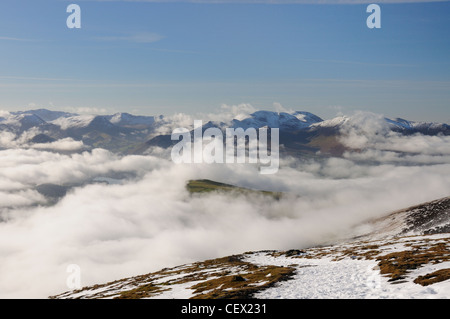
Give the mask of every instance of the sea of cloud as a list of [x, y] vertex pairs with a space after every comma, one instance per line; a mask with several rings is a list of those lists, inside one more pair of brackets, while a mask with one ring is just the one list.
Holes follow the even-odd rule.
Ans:
[[[68, 290], [66, 283], [68, 265], [75, 264], [81, 268], [81, 285], [91, 285], [151, 272], [166, 267], [253, 250], [302, 248], [327, 242], [350, 235], [352, 227], [370, 218], [381, 216], [395, 210], [450, 195], [450, 136], [405, 136], [386, 130], [381, 117], [358, 113], [353, 118], [353, 124], [345, 129], [341, 142], [356, 150], [346, 152], [342, 158], [324, 158], [320, 160], [284, 158], [277, 174], [261, 175], [257, 166], [246, 164], [175, 164], [169, 160], [153, 155], [138, 155], [119, 156], [102, 149], [64, 153], [47, 149], [25, 148], [18, 145], [0, 150], [0, 283], [0, 298], [45, 298]], [[191, 179], [208, 179], [250, 188], [284, 192], [286, 196], [280, 201], [259, 195], [214, 194], [190, 195], [185, 184]], [[55, 204], [36, 190], [36, 186], [47, 183], [70, 186], [68, 193]], [[12, 136], [0, 135], [0, 142], [6, 145], [16, 140]], [[97, 181], [109, 178], [119, 182], [110, 184]]]

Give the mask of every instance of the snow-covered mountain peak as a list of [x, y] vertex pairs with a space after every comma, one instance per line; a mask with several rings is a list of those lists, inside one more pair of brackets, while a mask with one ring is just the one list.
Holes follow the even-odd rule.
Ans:
[[386, 118], [385, 120], [389, 125], [391, 129], [399, 131], [410, 131], [419, 130], [423, 132], [429, 133], [438, 132], [445, 132], [450, 130], [450, 126], [444, 123], [426, 122], [422, 121], [418, 122], [413, 121], [409, 121], [401, 118], [391, 119]]
[[310, 124], [321, 122], [323, 121], [323, 119], [316, 115], [309, 112], [303, 111], [295, 111], [295, 112], [291, 114], [296, 117], [299, 120], [306, 123]]
[[17, 114], [30, 114], [35, 115], [39, 117], [43, 120], [47, 122], [50, 122], [59, 118], [65, 117], [69, 117], [77, 115], [77, 114], [59, 111], [54, 111], [46, 109], [37, 109], [35, 110], [30, 110], [21, 112], [17, 112]]
[[293, 113], [282, 112], [266, 111], [258, 111], [253, 113], [248, 117], [242, 120], [233, 119], [233, 127], [238, 127], [247, 128], [251, 127], [256, 128], [260, 128], [266, 126], [273, 128], [278, 128], [281, 130], [288, 130], [293, 131], [307, 128], [311, 125], [318, 122], [323, 121], [320, 117], [308, 112], [303, 112], [297, 111]]
[[138, 116], [127, 113], [117, 113], [115, 114], [107, 117], [112, 124], [119, 126], [130, 127], [148, 127], [152, 126], [155, 122], [155, 117], [151, 116]]
[[76, 128], [85, 127], [89, 125], [95, 117], [94, 115], [73, 115], [75, 116], [67, 117], [62, 117], [58, 118], [55, 120], [51, 121], [52, 124], [59, 126], [62, 130], [66, 130], [72, 128]]
[[322, 127], [337, 128], [350, 122], [351, 120], [351, 118], [347, 116], [340, 116], [327, 120], [323, 120], [325, 121], [315, 123], [310, 126], [314, 127]]
[[35, 126], [46, 124], [46, 123], [43, 119], [36, 115], [33, 114], [18, 112], [13, 113], [3, 114], [3, 117], [0, 118], [0, 123], [8, 126], [14, 128], [19, 128], [25, 130]]

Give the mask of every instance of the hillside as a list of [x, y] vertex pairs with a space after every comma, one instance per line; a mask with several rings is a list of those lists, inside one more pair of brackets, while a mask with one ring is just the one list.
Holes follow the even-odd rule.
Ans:
[[152, 298], [177, 299], [254, 298], [258, 299], [341, 298], [448, 298], [450, 291], [450, 235], [448, 231], [450, 207], [450, 197], [391, 213], [383, 218], [369, 221], [360, 227], [368, 230], [366, 234], [331, 245], [298, 250], [245, 252], [241, 254], [174, 267], [147, 274], [83, 288], [79, 290], [66, 292], [49, 298], [80, 298], [85, 299], [110, 298], [129, 299]]

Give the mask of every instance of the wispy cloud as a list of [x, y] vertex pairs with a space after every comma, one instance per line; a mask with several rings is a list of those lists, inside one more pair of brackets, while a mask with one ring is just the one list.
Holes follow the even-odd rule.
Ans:
[[324, 63], [341, 64], [348, 64], [366, 66], [376, 66], [397, 67], [416, 67], [417, 65], [410, 64], [394, 63], [375, 63], [367, 62], [355, 61], [337, 60], [317, 59], [300, 59], [301, 61], [310, 62]]
[[23, 42], [36, 42], [40, 40], [34, 39], [20, 38], [14, 37], [0, 36], [0, 41], [6, 41]]
[[157, 42], [165, 38], [165, 37], [157, 33], [140, 33], [136, 34], [123, 36], [114, 36], [96, 37], [97, 40], [106, 41], [123, 41], [137, 43], [152, 43]]
[[152, 51], [165, 52], [170, 53], [174, 53], [191, 54], [198, 54], [201, 52], [189, 50], [181, 50], [171, 49], [157, 48], [153, 48]]
[[56, 82], [65, 81], [80, 81], [75, 79], [69, 78], [58, 78], [42, 77], [38, 77], [20, 76], [0, 76], [0, 80], [7, 80], [34, 81], [58, 81]]

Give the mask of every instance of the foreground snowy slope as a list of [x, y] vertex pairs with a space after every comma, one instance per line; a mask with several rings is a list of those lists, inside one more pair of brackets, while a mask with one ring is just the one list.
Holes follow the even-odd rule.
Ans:
[[51, 298], [119, 298], [126, 299], [149, 298], [179, 299], [228, 298], [286, 299], [317, 298], [448, 298], [450, 294], [450, 234], [439, 235], [411, 236], [385, 240], [357, 242], [302, 250], [250, 252], [238, 255], [165, 269], [154, 273], [125, 279], [101, 285], [97, 285], [61, 294]]
[[450, 260], [450, 237], [447, 233], [442, 235], [414, 236], [387, 240], [358, 242], [335, 246], [330, 246], [305, 250], [296, 256], [287, 257], [285, 252], [273, 253], [262, 252], [248, 255], [246, 260], [257, 265], [291, 266], [295, 268], [295, 275], [292, 280], [281, 283], [275, 288], [270, 288], [255, 294], [253, 298], [279, 298], [288, 299], [313, 298], [448, 298], [450, 294]]
[[447, 231], [449, 222], [450, 198], [445, 198], [396, 212], [360, 226], [370, 231], [365, 235], [331, 245], [300, 250], [247, 252], [242, 254], [164, 269], [157, 272], [84, 288], [79, 290], [66, 292], [50, 298], [174, 298], [178, 299], [197, 298], [268, 298], [273, 299], [328, 298], [450, 298], [450, 235]]

